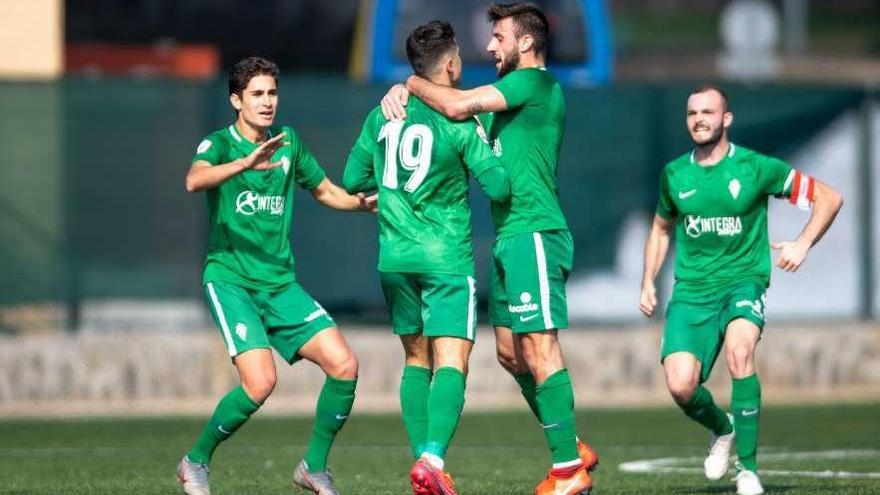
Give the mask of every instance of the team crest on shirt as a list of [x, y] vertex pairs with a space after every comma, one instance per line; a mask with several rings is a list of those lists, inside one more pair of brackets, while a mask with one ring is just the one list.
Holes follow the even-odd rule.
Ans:
[[733, 199], [737, 199], [739, 194], [741, 190], [741, 184], [739, 180], [735, 178], [730, 180], [728, 185], [728, 189]]
[[238, 323], [235, 328], [235, 332], [242, 340], [246, 340], [248, 328], [246, 324], [242, 323]]
[[282, 168], [286, 176], [288, 174], [290, 167], [290, 160], [287, 156], [283, 156], [280, 160], [282, 164]]
[[206, 152], [211, 146], [212, 144], [210, 140], [206, 139], [205, 139], [198, 145], [197, 150], [197, 154], [201, 154]]

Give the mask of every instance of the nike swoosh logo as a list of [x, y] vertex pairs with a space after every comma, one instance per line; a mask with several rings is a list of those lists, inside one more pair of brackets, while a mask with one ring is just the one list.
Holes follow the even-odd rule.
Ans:
[[758, 413], [758, 409], [754, 409], [752, 410], [743, 410], [741, 414], [743, 415], [741, 416], [753, 416], [757, 414]]
[[547, 425], [542, 425], [543, 429], [549, 429], [555, 427], [559, 425], [559, 423], [555, 423]]
[[348, 415], [346, 415], [336, 414], [335, 417], [336, 419], [341, 421], [347, 419]]
[[694, 195], [697, 191], [697, 189], [693, 189], [685, 192], [680, 191], [678, 194], [679, 199], [686, 199], [691, 196]]
[[231, 432], [226, 430], [221, 426], [223, 425], [219, 425], [217, 428], [220, 432], [226, 435], [231, 435]]
[[536, 314], [534, 314], [527, 317], [521, 316], [519, 318], [521, 322], [527, 322], [538, 317], [540, 315]]

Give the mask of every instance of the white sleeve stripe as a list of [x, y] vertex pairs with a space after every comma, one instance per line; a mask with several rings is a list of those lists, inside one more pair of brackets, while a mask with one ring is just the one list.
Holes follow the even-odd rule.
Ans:
[[788, 190], [791, 185], [796, 173], [796, 172], [793, 168], [789, 173], [786, 179], [784, 184], [782, 193], [784, 194]]

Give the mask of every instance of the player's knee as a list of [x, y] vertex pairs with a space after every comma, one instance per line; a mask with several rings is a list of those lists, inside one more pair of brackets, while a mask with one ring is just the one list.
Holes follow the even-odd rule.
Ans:
[[685, 379], [667, 378], [667, 387], [672, 397], [677, 404], [682, 405], [689, 403], [696, 390], [698, 383], [691, 379]]
[[740, 345], [730, 348], [726, 354], [727, 363], [730, 373], [735, 377], [742, 377], [752, 368], [753, 358], [753, 350], [747, 345]]
[[328, 375], [338, 379], [351, 380], [358, 376], [359, 363], [354, 353], [349, 351], [343, 356], [338, 359], [328, 367], [325, 371]]
[[254, 377], [250, 377], [243, 382], [243, 387], [248, 396], [256, 403], [261, 404], [270, 396], [274, 389], [276, 384], [276, 376], [267, 374]]

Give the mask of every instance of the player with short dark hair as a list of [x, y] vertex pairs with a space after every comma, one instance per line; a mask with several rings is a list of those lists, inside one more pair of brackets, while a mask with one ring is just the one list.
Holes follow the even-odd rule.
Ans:
[[318, 399], [314, 429], [305, 458], [295, 467], [293, 483], [321, 495], [337, 495], [326, 464], [330, 447], [349, 414], [353, 403], [358, 371], [358, 361], [329, 314], [296, 281], [290, 242], [290, 228], [296, 184], [310, 192], [320, 204], [339, 210], [362, 211], [375, 209], [374, 199], [350, 195], [330, 181], [310, 151], [291, 127], [273, 125], [278, 101], [278, 68], [268, 60], [251, 56], [234, 65], [229, 76], [229, 100], [238, 115], [234, 123], [205, 137], [199, 144], [185, 180], [188, 192], [206, 192], [209, 213], [210, 237], [203, 278], [206, 299], [242, 383], [222, 398], [192, 449], [184, 456], [178, 467], [178, 478], [187, 495], [209, 495], [209, 465], [215, 448], [233, 434], [269, 397], [277, 380], [272, 348], [291, 365], [302, 358], [317, 364], [326, 373], [326, 381]]
[[538, 495], [564, 495], [588, 493], [594, 484], [589, 473], [599, 461], [596, 453], [576, 437], [574, 418], [574, 394], [557, 335], [568, 323], [565, 283], [572, 267], [573, 242], [558, 200], [557, 163], [564, 128], [565, 104], [561, 87], [545, 66], [549, 26], [542, 10], [530, 3], [492, 5], [488, 10], [488, 18], [492, 25], [492, 37], [486, 49], [494, 56], [500, 79], [494, 84], [465, 90], [439, 85], [416, 75], [407, 79], [405, 88], [396, 85], [382, 101], [383, 110], [388, 118], [403, 118], [408, 114], [404, 106], [409, 91], [429, 106], [450, 118], [464, 120], [477, 115], [487, 130], [494, 150], [510, 176], [513, 197], [508, 203], [492, 203], [492, 213], [497, 237], [493, 250], [490, 279], [490, 319], [495, 329], [498, 360], [513, 375], [530, 407], [542, 425], [552, 455], [552, 469], [535, 490]]
[[[734, 442], [739, 461], [736, 479], [738, 495], [758, 495], [764, 492], [757, 474], [756, 456], [762, 392], [755, 366], [755, 350], [764, 327], [765, 293], [770, 283], [771, 267], [770, 247], [780, 251], [776, 266], [792, 273], [802, 265], [809, 251], [831, 225], [843, 202], [841, 195], [832, 188], [779, 160], [733, 144], [727, 137], [734, 118], [725, 92], [716, 85], [701, 85], [692, 92], [687, 100], [686, 125], [695, 149], [668, 163], [661, 172], [658, 204], [644, 253], [644, 269], [639, 308], [648, 317], [652, 316], [657, 304], [655, 281], [668, 250], [671, 232], [675, 230], [675, 285], [667, 309], [661, 356], [669, 392], [687, 416], [712, 431], [709, 453], [704, 463], [706, 477], [717, 481], [727, 472]], [[767, 222], [768, 197], [774, 196], [813, 212], [798, 239], [792, 242], [769, 242]], [[732, 383], [731, 416], [714, 404], [710, 391], [703, 387], [723, 346]]]
[[[400, 390], [401, 411], [415, 461], [409, 475], [415, 495], [455, 495], [456, 491], [451, 477], [445, 471], [445, 456], [464, 405], [467, 364], [476, 334], [476, 292], [467, 178], [472, 174], [493, 202], [508, 202], [511, 182], [488, 143], [485, 132], [476, 119], [454, 122], [413, 97], [405, 120], [387, 121], [378, 107], [369, 114], [348, 160], [343, 183], [350, 193], [378, 188], [380, 244], [378, 268], [394, 331], [400, 337], [406, 355]], [[456, 86], [461, 76], [461, 60], [451, 24], [441, 21], [432, 21], [413, 30], [406, 42], [406, 52], [415, 73], [442, 86]]]

